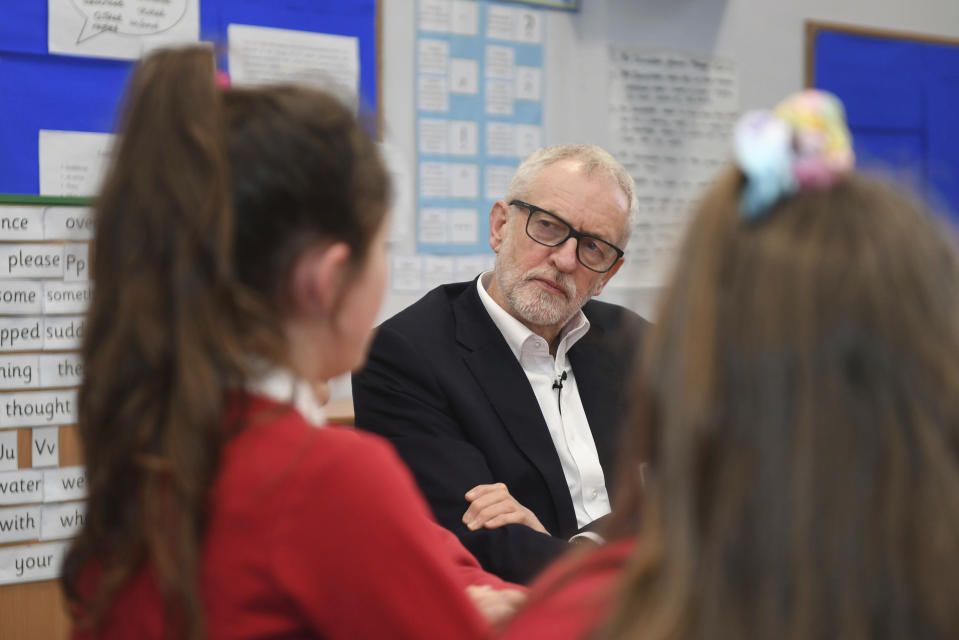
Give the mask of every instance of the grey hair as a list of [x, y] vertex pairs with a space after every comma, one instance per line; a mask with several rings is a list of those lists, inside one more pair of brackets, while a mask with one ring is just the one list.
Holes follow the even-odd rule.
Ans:
[[597, 172], [610, 178], [616, 182], [628, 199], [628, 216], [623, 243], [629, 238], [638, 218], [638, 203], [636, 197], [634, 180], [620, 163], [610, 154], [598, 146], [586, 144], [565, 144], [544, 147], [534, 152], [521, 163], [514, 174], [506, 195], [507, 202], [517, 199], [522, 200], [541, 171], [554, 163], [569, 159], [580, 161], [588, 177]]

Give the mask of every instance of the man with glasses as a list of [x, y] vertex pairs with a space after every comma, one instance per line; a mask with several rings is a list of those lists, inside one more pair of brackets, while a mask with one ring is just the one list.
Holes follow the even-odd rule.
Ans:
[[357, 425], [389, 438], [412, 470], [438, 521], [458, 535], [486, 569], [508, 580], [526, 582], [550, 560], [568, 548], [570, 538], [595, 535], [587, 530], [610, 511], [610, 482], [631, 369], [644, 322], [623, 307], [593, 300], [623, 263], [623, 249], [630, 234], [635, 203], [632, 178], [606, 151], [586, 144], [543, 148], [520, 164], [505, 199], [495, 203], [490, 213], [490, 244], [497, 255], [494, 269], [471, 282], [441, 286], [379, 327], [366, 368], [353, 378], [353, 391]]

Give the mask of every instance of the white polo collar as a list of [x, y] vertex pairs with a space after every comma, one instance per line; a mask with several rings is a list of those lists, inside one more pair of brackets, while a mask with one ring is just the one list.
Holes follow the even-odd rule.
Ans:
[[276, 366], [264, 365], [261, 373], [248, 381], [246, 388], [248, 392], [267, 398], [281, 404], [289, 404], [300, 413], [307, 422], [316, 427], [322, 427], [327, 424], [325, 412], [322, 406], [318, 401], [310, 383], [297, 376], [288, 369]]

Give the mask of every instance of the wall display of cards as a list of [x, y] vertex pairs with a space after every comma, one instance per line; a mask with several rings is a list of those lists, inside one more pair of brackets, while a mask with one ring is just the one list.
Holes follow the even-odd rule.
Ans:
[[[94, 220], [86, 199], [21, 196], [0, 196], [0, 596], [0, 620], [11, 620], [12, 614], [30, 603], [44, 602], [43, 611], [36, 611], [29, 630], [32, 637], [62, 636], [67, 623], [57, 582], [66, 547], [83, 525], [86, 493], [84, 472], [76, 430], [78, 388], [84, 371], [79, 352], [84, 331], [85, 314], [92, 292], [90, 249]], [[13, 634], [0, 622], [0, 637], [27, 637]], [[47, 593], [38, 598], [38, 589]], [[51, 633], [38, 635], [43, 628]]]
[[[518, 162], [543, 144], [542, 112], [545, 18], [542, 10], [520, 5], [506, 5], [486, 0], [419, 0], [417, 15], [416, 87], [417, 129], [417, 254], [476, 257], [488, 253], [488, 213], [493, 202], [504, 196]], [[431, 279], [424, 266], [422, 278]], [[449, 261], [449, 271], [457, 268]]]

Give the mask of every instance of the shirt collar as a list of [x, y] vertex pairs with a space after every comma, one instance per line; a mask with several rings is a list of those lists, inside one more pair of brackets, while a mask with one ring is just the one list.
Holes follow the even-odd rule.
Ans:
[[[515, 357], [520, 360], [526, 344], [541, 338], [493, 300], [486, 290], [493, 276], [493, 271], [488, 271], [479, 276], [476, 286], [481, 301], [493, 321], [504, 337]], [[557, 360], [562, 360], [569, 349], [588, 332], [591, 323], [580, 309], [564, 326], [560, 333], [560, 343], [557, 349], [556, 356]]]
[[322, 405], [318, 402], [310, 384], [287, 369], [277, 366], [265, 365], [258, 374], [247, 382], [246, 388], [248, 392], [256, 394], [282, 404], [289, 404], [300, 413], [307, 422], [316, 427], [323, 427], [327, 421]]

